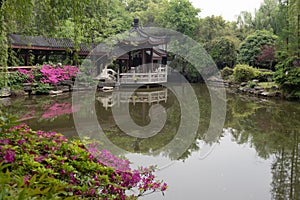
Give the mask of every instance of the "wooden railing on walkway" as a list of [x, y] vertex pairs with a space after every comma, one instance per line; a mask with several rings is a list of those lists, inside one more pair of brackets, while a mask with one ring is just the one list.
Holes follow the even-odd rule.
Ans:
[[[9, 66], [8, 68], [7, 66], [7, 71], [10, 73], [18, 71], [18, 69], [24, 69], [29, 70], [38, 68], [35, 66]], [[0, 72], [4, 72], [5, 68], [4, 67], [0, 67]]]

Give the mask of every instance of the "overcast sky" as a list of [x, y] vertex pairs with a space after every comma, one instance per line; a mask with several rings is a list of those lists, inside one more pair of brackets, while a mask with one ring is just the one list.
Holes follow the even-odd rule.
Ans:
[[236, 16], [242, 11], [248, 11], [254, 13], [254, 10], [259, 8], [263, 0], [189, 0], [193, 3], [194, 7], [200, 8], [201, 9], [200, 16], [202, 18], [208, 16], [214, 15], [217, 16], [221, 15], [226, 20], [231, 21], [236, 20]]

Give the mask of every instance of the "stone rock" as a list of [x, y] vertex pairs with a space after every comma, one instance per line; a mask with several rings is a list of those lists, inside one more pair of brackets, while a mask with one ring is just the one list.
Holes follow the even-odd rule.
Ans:
[[51, 95], [55, 95], [63, 93], [63, 91], [61, 90], [54, 91], [52, 90], [48, 93]]
[[281, 91], [276, 91], [275, 94], [275, 96], [280, 97], [284, 96], [283, 95]]
[[243, 92], [247, 91], [244, 89], [247, 89], [243, 87], [239, 87], [238, 90], [242, 92]]
[[63, 85], [65, 86], [58, 86], [57, 88], [58, 92], [60, 90], [63, 92], [67, 92], [71, 91], [71, 87], [69, 86]]
[[268, 92], [262, 92], [261, 95], [264, 96], [269, 96], [271, 94]]
[[257, 90], [263, 90], [263, 88], [259, 86], [255, 86], [254, 89]]
[[1, 98], [6, 97], [7, 97], [11, 96], [11, 92], [9, 87], [4, 87], [0, 89], [0, 96]]
[[7, 97], [8, 98], [1, 98], [0, 100], [0, 104], [2, 104], [4, 106], [10, 106], [11, 104], [11, 98]]
[[280, 88], [278, 86], [274, 85], [270, 88], [273, 90], [278, 90]]
[[240, 85], [240, 86], [245, 87], [247, 84], [247, 82], [242, 82]]
[[259, 90], [258, 91], [254, 91], [255, 96], [256, 95], [260, 95], [263, 91]]
[[13, 90], [11, 93], [12, 96], [14, 97], [25, 96], [29, 94], [23, 90]]
[[260, 81], [256, 79], [253, 79], [252, 82], [257, 83]]
[[59, 83], [62, 85], [73, 85], [73, 81], [69, 80], [64, 80]]

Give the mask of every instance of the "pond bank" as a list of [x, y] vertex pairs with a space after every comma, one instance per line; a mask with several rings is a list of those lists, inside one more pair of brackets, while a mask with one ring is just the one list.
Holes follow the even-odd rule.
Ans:
[[252, 83], [243, 82], [239, 84], [231, 82], [232, 81], [224, 81], [224, 83], [225, 87], [229, 88], [237, 93], [242, 93], [247, 95], [251, 95], [259, 97], [275, 98], [286, 99], [286, 97], [278, 87], [279, 86], [273, 85], [268, 87], [263, 87], [258, 84], [258, 82], [250, 82]]

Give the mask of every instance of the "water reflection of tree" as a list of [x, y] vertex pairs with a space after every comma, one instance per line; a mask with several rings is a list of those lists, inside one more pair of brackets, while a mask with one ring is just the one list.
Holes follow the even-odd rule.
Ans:
[[274, 200], [296, 200], [300, 199], [300, 155], [299, 148], [300, 150], [299, 141], [299, 132], [293, 131], [295, 132], [291, 135], [292, 145], [290, 146], [284, 146], [278, 150], [275, 154], [275, 159], [272, 165], [272, 172], [273, 176], [272, 187], [272, 195]]
[[[236, 142], [241, 144], [250, 142], [251, 146], [255, 148], [259, 156], [266, 159], [271, 157], [273, 161], [271, 170], [273, 177], [271, 185], [272, 187], [272, 199], [277, 200], [296, 200], [300, 199], [300, 155], [299, 151], [300, 147], [300, 143], [299, 139], [300, 133], [300, 106], [295, 102], [267, 101], [243, 99], [232, 96], [229, 99], [229, 103], [228, 116], [226, 126], [233, 128], [232, 134]], [[236, 111], [237, 107], [240, 112], [237, 117]]]

